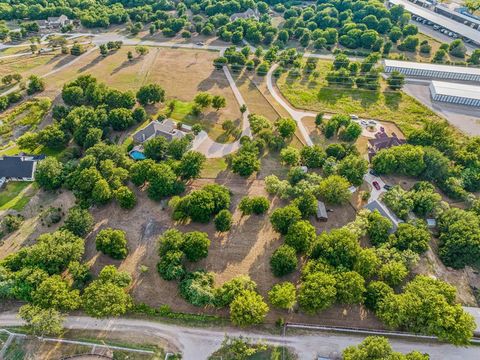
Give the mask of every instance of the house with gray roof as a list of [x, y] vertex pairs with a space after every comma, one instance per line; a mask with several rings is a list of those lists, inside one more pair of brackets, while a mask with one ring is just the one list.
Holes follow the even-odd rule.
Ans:
[[0, 156], [0, 179], [3, 179], [2, 183], [9, 181], [34, 181], [34, 176], [36, 168], [37, 162], [45, 157], [43, 155], [39, 156], [35, 156], [27, 155], [19, 154], [21, 155], [9, 156]]
[[231, 15], [230, 19], [232, 22], [238, 19], [253, 19], [258, 20], [260, 17], [257, 9], [254, 10], [250, 8], [245, 11], [246, 12], [236, 13], [232, 15]]
[[161, 121], [155, 120], [151, 122], [145, 127], [134, 134], [133, 137], [134, 142], [138, 143], [142, 143], [155, 137], [161, 136], [165, 138], [169, 141], [171, 141], [174, 139], [180, 139], [184, 138], [187, 134], [187, 132], [181, 129], [178, 129], [177, 123], [169, 119], [166, 119]]
[[400, 219], [392, 212], [381, 202], [379, 200], [375, 200], [371, 202], [364, 206], [364, 208], [369, 210], [373, 212], [373, 211], [377, 210], [383, 217], [387, 218], [391, 222], [393, 226], [390, 232], [394, 232], [397, 228], [399, 223], [403, 222], [404, 221]]

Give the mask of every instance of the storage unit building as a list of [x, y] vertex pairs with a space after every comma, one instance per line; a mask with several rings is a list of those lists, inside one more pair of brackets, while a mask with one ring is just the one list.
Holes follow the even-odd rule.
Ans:
[[455, 66], [438, 64], [414, 62], [394, 60], [384, 59], [384, 69], [385, 73], [390, 73], [394, 71], [397, 71], [407, 76], [430, 78], [455, 80], [480, 82], [480, 68], [471, 67]]
[[480, 107], [480, 86], [476, 86], [464, 84], [446, 82], [438, 81], [432, 81], [429, 87], [433, 101], [438, 101], [464, 105], [478, 107]]

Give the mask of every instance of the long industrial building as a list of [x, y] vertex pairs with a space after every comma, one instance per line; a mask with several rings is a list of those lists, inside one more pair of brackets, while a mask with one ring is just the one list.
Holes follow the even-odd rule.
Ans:
[[389, 73], [396, 71], [408, 76], [439, 79], [443, 79], [480, 82], [480, 68], [471, 67], [455, 66], [438, 64], [414, 62], [394, 60], [384, 59], [384, 72]]
[[411, 3], [407, 0], [387, 0], [392, 5], [400, 5], [404, 7], [406, 11], [429, 21], [439, 26], [449, 30], [469, 40], [473, 43], [480, 46], [480, 30], [473, 28], [441, 15], [433, 11], [426, 9], [425, 8]]
[[475, 86], [464, 84], [446, 82], [438, 81], [432, 81], [429, 87], [433, 101], [438, 101], [469, 106], [480, 107], [480, 86]]

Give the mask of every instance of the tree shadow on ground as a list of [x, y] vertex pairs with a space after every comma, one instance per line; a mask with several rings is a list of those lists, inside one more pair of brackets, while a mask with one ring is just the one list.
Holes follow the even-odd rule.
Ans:
[[131, 60], [126, 60], [121, 64], [114, 69], [110, 74], [110, 75], [114, 75], [124, 69], [134, 65], [138, 63], [142, 59], [138, 57]]
[[394, 110], [398, 110], [400, 104], [402, 100], [402, 94], [399, 92], [387, 92], [387, 91], [383, 93], [384, 95], [384, 100], [385, 104], [389, 109]]
[[84, 72], [88, 70], [98, 64], [103, 60], [106, 58], [101, 55], [99, 55], [89, 63], [85, 65], [77, 71], [80, 72], [78, 73]]

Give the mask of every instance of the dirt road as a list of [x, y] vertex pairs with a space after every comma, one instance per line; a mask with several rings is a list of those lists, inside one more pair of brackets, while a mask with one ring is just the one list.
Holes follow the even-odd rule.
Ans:
[[[207, 359], [212, 352], [219, 347], [226, 334], [233, 336], [244, 336], [257, 341], [261, 340], [272, 345], [285, 345], [295, 351], [302, 360], [313, 360], [317, 355], [328, 356], [334, 353], [340, 353], [345, 347], [357, 344], [363, 340], [363, 336], [333, 334], [329, 333], [317, 333], [310, 335], [296, 335], [284, 337], [256, 331], [242, 331], [230, 328], [192, 328], [144, 320], [119, 318], [113, 319], [97, 319], [81, 316], [69, 316], [64, 324], [67, 329], [77, 329], [101, 331], [124, 331], [154, 335], [163, 338], [182, 351], [184, 360], [198, 360]], [[391, 339], [392, 346], [396, 351], [408, 352], [416, 350], [430, 354], [432, 360], [438, 359], [461, 360], [477, 360], [480, 350], [476, 347], [457, 347], [448, 344], [415, 342], [398, 339]], [[22, 321], [18, 319], [14, 313], [2, 313], [0, 317], [0, 326], [16, 326], [21, 325]]]

